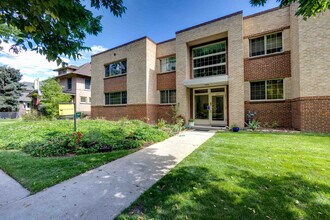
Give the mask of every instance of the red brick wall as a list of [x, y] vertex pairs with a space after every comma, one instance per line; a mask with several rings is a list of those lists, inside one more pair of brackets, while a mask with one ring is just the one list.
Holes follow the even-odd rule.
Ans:
[[291, 103], [290, 99], [285, 101], [263, 102], [245, 102], [245, 117], [247, 121], [247, 116], [246, 116], [249, 110], [257, 113], [256, 118], [258, 121], [262, 123], [262, 127], [266, 121], [270, 126], [271, 126], [273, 122], [277, 123], [279, 127], [283, 127], [290, 128], [292, 123], [291, 118]]
[[168, 73], [161, 73], [157, 74], [157, 90], [167, 90], [176, 89], [176, 72], [170, 72]]
[[330, 132], [330, 96], [318, 96], [316, 97], [303, 97], [297, 98], [292, 100], [292, 110], [293, 108], [292, 114], [293, 124], [292, 122], [293, 127], [297, 129], [302, 131], [323, 132]]
[[248, 58], [244, 59], [244, 81], [263, 80], [269, 79], [280, 78], [291, 77], [290, 51], [279, 54], [276, 54], [262, 57], [254, 58]]
[[172, 105], [162, 105], [132, 104], [134, 105], [112, 106], [92, 106], [92, 110], [91, 112], [92, 118], [103, 118], [109, 120], [118, 120], [126, 116], [128, 119], [138, 119], [147, 121], [151, 123], [155, 123], [162, 118], [168, 122], [172, 122]]
[[106, 93], [111, 92], [122, 91], [126, 91], [127, 89], [127, 76], [125, 75], [122, 76], [112, 77], [104, 79], [104, 92]]

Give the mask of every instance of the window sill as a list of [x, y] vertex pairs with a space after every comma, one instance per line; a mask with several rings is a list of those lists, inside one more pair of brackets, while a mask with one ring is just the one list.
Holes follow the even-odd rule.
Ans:
[[127, 74], [122, 74], [120, 75], [112, 76], [104, 77], [104, 80], [111, 78], [122, 77], [123, 76], [127, 76]]
[[250, 100], [247, 102], [254, 103], [264, 103], [279, 102], [284, 102], [287, 100], [283, 99], [273, 99], [271, 100]]
[[104, 105], [104, 107], [125, 107], [128, 105], [126, 104], [110, 104], [112, 105], [108, 104], [110, 105]]
[[89, 104], [90, 105], [92, 103], [82, 102], [78, 103], [81, 104]]
[[172, 106], [177, 104], [175, 103], [161, 103], [158, 105], [165, 106]]
[[283, 54], [287, 53], [289, 51], [283, 51], [281, 52], [277, 52], [269, 54], [254, 56], [250, 57], [250, 56], [244, 59], [248, 60], [251, 60], [261, 58], [269, 57]]
[[162, 72], [156, 73], [160, 75], [162, 74], [165, 74], [176, 73], [176, 70], [172, 71]]

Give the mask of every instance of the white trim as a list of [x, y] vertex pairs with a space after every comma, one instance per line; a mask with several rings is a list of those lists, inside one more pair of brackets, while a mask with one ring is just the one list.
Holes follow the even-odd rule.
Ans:
[[202, 48], [208, 46], [215, 45], [216, 44], [225, 43], [225, 48], [226, 46], [226, 40], [222, 40], [224, 41], [220, 41], [209, 44], [207, 44], [200, 46], [192, 48], [192, 50]]
[[[266, 34], [262, 36], [259, 36], [247, 39], [249, 40], [249, 58], [263, 57], [264, 56], [275, 54], [283, 53], [285, 51], [284, 46], [284, 31], [276, 31], [278, 32], [269, 33], [271, 34]], [[278, 52], [271, 53], [267, 53], [267, 49], [266, 47], [267, 43], [267, 39], [266, 37], [270, 35], [276, 34], [278, 33], [282, 33], [282, 51]], [[259, 38], [263, 37], [264, 39], [264, 51], [265, 53], [260, 55], [252, 56], [251, 55], [251, 45], [250, 40]]]
[[[226, 54], [226, 51], [221, 51], [223, 52], [214, 53], [201, 56], [195, 57], [193, 57], [193, 60], [199, 59], [203, 58], [217, 55]], [[207, 46], [209, 46], [208, 44]]]
[[[249, 81], [249, 102], [264, 102], [281, 101], [285, 101], [285, 82], [284, 78], [274, 78], [276, 79], [259, 80], [255, 80]], [[283, 98], [281, 99], [267, 99], [267, 84], [266, 82], [270, 80], [282, 80], [283, 82]], [[251, 97], [251, 82], [265, 82], [265, 95], [266, 99], [262, 99], [252, 100]]]
[[207, 68], [217, 66], [222, 66], [227, 64], [225, 63], [220, 63], [218, 64], [214, 64], [206, 66], [198, 67], [193, 68], [193, 70], [195, 70]]

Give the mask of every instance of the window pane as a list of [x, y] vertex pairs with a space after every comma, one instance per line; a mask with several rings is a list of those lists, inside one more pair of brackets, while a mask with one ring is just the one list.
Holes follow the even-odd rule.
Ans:
[[80, 97], [80, 102], [82, 103], [86, 103], [87, 101], [87, 97]]
[[125, 74], [127, 73], [127, 61], [125, 60], [126, 61], [121, 61], [110, 64], [106, 66], [105, 67], [105, 75], [106, 77], [111, 76], [115, 76]]
[[72, 78], [68, 78], [67, 81], [67, 89], [70, 90], [72, 89]]
[[120, 92], [116, 92], [114, 93], [110, 93], [110, 104], [121, 104], [121, 94]]
[[169, 93], [169, 103], [176, 103], [176, 90], [170, 90]]
[[226, 43], [224, 42], [220, 42], [222, 43], [218, 43], [201, 47], [193, 49], [193, 57], [205, 56], [206, 55], [222, 52], [225, 52], [226, 50]]
[[224, 63], [226, 63], [226, 54], [217, 54], [219, 55], [205, 57], [193, 60], [193, 66], [194, 68], [199, 67], [207, 66], [212, 65]]
[[281, 32], [279, 33], [268, 35], [266, 36], [266, 40], [267, 54], [278, 52], [281, 52], [282, 50], [282, 34]]
[[161, 68], [161, 72], [165, 72], [174, 71], [176, 70], [176, 57], [169, 57], [167, 58], [161, 59], [160, 62]]
[[264, 41], [264, 36], [262, 37], [257, 38], [253, 39], [250, 39], [250, 56], [256, 56], [265, 54]]
[[168, 101], [168, 91], [167, 90], [165, 91], [160, 91], [160, 98], [161, 98], [160, 102], [163, 103], [167, 103]]
[[220, 66], [216, 66], [204, 68], [196, 69], [194, 71], [194, 76], [195, 78], [200, 77], [204, 77], [208, 76], [219, 75], [226, 74], [226, 65], [222, 65]]
[[87, 78], [89, 79], [85, 79], [85, 89], [90, 89], [90, 87], [91, 79]]
[[111, 94], [107, 93], [105, 95], [105, 105], [109, 105], [110, 103], [110, 95]]
[[267, 80], [267, 99], [283, 99], [283, 79], [278, 79], [280, 80]]
[[122, 104], [127, 104], [127, 91], [123, 92], [122, 93]]
[[253, 100], [264, 100], [266, 98], [265, 95], [265, 81], [260, 81], [262, 82], [250, 82], [250, 97], [251, 95], [250, 99]]

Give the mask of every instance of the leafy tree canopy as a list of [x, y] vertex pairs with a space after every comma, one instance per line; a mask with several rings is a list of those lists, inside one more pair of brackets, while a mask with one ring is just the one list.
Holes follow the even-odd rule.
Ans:
[[[318, 14], [330, 9], [330, 0], [277, 0], [277, 2], [280, 2], [280, 7], [287, 6], [294, 3], [298, 3], [298, 9], [296, 13], [297, 16], [302, 16], [305, 20], [311, 17], [315, 17]], [[268, 0], [250, 0], [250, 3], [254, 6], [264, 6]]]
[[42, 113], [47, 117], [52, 119], [53, 118], [57, 118], [59, 114], [58, 105], [61, 102], [67, 102], [71, 101], [71, 96], [62, 92], [63, 87], [59, 84], [57, 80], [53, 79], [49, 79], [42, 82], [42, 85], [40, 89], [42, 94], [41, 105], [42, 103]]
[[[90, 50], [89, 47], [84, 46], [84, 40], [87, 34], [96, 35], [102, 31], [101, 20], [102, 16], [94, 16], [90, 10], [87, 10], [83, 0], [49, 0], [45, 1], [35, 0], [0, 0], [0, 40], [6, 41], [11, 40], [15, 43], [11, 49], [17, 54], [21, 48], [25, 50], [29, 48], [40, 54], [45, 55], [49, 61], [57, 61], [58, 64], [64, 63], [59, 56], [67, 56], [74, 59], [79, 58], [81, 50]], [[90, 0], [91, 7], [98, 9], [105, 8], [117, 17], [125, 13], [126, 8], [123, 4], [123, 0]]]
[[10, 67], [4, 66], [0, 66], [0, 112], [9, 112], [18, 111], [19, 105], [18, 99], [19, 99], [21, 92], [21, 90], [22, 84], [18, 82], [20, 81], [22, 76], [19, 70]]

